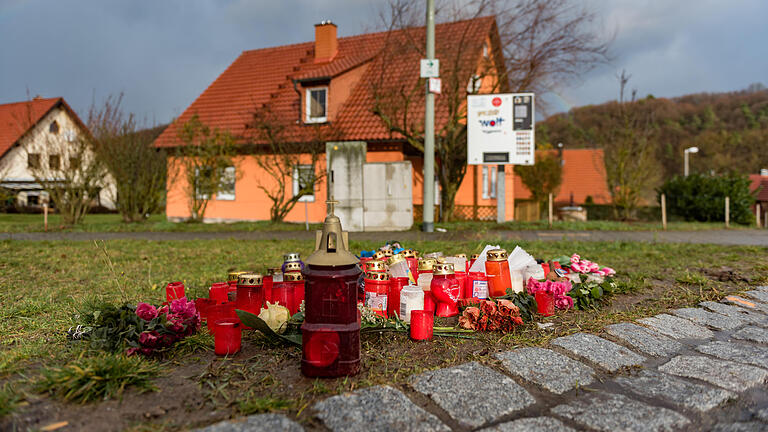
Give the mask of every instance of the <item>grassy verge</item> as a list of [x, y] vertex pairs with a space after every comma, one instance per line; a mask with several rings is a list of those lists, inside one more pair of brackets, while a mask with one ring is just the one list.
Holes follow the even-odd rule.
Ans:
[[[88, 215], [82, 224], [74, 226], [63, 225], [59, 214], [51, 214], [49, 218], [49, 231], [58, 232], [228, 232], [251, 231], [298, 231], [305, 230], [304, 223], [273, 223], [268, 221], [221, 223], [176, 223], [167, 221], [164, 215], [152, 215], [146, 222], [129, 224], [123, 222], [118, 214], [98, 214]], [[466, 221], [460, 222], [436, 223], [436, 227], [450, 231], [465, 231], [484, 232], [498, 230], [571, 230], [575, 231], [596, 230], [627, 231], [658, 231], [662, 229], [660, 222], [589, 221], [585, 222], [570, 221], [566, 222], [558, 221], [550, 228], [545, 220], [532, 222], [511, 222], [500, 224], [493, 222]], [[16, 233], [23, 232], [40, 232], [44, 230], [42, 214], [0, 214], [0, 232]], [[724, 229], [724, 223], [680, 222], [669, 222], [668, 231], [695, 231]], [[732, 224], [730, 229], [741, 229], [749, 227]], [[420, 230], [420, 223], [415, 223], [411, 230]], [[318, 229], [319, 224], [310, 224], [310, 230]]]
[[[617, 270], [620, 292], [599, 310], [562, 312], [544, 320], [556, 325], [544, 330], [533, 324], [523, 325], [510, 334], [479, 334], [475, 340], [441, 339], [429, 344], [411, 344], [405, 335], [397, 333], [368, 334], [362, 340], [362, 372], [356, 377], [325, 380], [304, 379], [299, 372], [300, 349], [271, 346], [257, 335], [246, 333], [243, 352], [232, 358], [216, 358], [211, 351], [212, 340], [205, 332], [185, 341], [161, 367], [164, 372], [156, 381], [170, 380], [157, 392], [140, 395], [126, 391], [130, 401], [113, 408], [115, 413], [130, 418], [147, 418], [148, 405], [164, 404], [164, 413], [151, 418], [150, 424], [170, 428], [199, 426], [230, 415], [274, 411], [287, 413], [312, 426], [306, 410], [315, 401], [333, 394], [382, 383], [402, 386], [411, 374], [474, 360], [491, 365], [498, 364], [492, 354], [521, 346], [545, 345], [552, 338], [579, 331], [599, 332], [607, 324], [652, 315], [670, 308], [691, 306], [704, 299], [718, 299], [727, 294], [768, 282], [768, 248], [616, 242], [501, 242], [510, 251], [517, 243], [539, 259], [574, 253]], [[97, 244], [86, 242], [0, 242], [0, 362], [0, 384], [26, 382], [30, 390], [35, 382], [56, 383], [38, 389], [66, 396], [80, 378], [71, 364], [85, 370], [83, 347], [66, 340], [63, 333], [81, 320], [76, 316], [85, 304], [98, 300], [112, 302], [162, 301], [164, 284], [171, 280], [185, 280], [190, 297], [202, 296], [212, 282], [223, 280], [229, 270], [240, 269], [263, 269], [279, 263], [284, 252], [297, 251], [307, 257], [313, 245], [299, 241], [235, 241], [227, 240], [156, 242], [123, 240]], [[406, 245], [424, 251], [476, 253], [485, 245], [479, 242], [417, 242]], [[352, 250], [373, 249], [375, 242], [352, 242]], [[118, 394], [100, 391], [87, 399], [91, 400]], [[138, 370], [135, 364], [123, 369], [122, 377]], [[72, 410], [71, 416], [88, 416], [86, 411]], [[179, 403], [168, 409], [168, 399], [180, 399]], [[215, 411], [219, 417], [201, 414]], [[12, 393], [0, 391], [0, 398]], [[82, 425], [98, 429], [99, 425]]]

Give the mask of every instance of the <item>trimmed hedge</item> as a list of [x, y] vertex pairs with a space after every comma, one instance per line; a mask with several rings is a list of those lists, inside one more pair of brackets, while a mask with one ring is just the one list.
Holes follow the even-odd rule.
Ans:
[[698, 221], [702, 222], [725, 221], [725, 196], [730, 197], [730, 220], [735, 223], [747, 225], [754, 223], [754, 216], [750, 208], [755, 202], [755, 196], [749, 191], [750, 183], [748, 177], [735, 174], [731, 174], [720, 176], [713, 176], [698, 174], [694, 174], [687, 177], [677, 176], [665, 182], [657, 191], [659, 201], [662, 193], [666, 195], [667, 210], [670, 215], [678, 216], [687, 221]]

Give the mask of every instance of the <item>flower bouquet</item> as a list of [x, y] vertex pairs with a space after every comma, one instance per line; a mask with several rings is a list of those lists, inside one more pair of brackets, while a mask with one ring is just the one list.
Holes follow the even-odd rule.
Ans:
[[147, 303], [139, 302], [136, 308], [136, 315], [141, 321], [143, 330], [138, 336], [138, 340], [128, 340], [129, 347], [126, 351], [127, 355], [140, 354], [147, 356], [154, 355], [170, 347], [176, 342], [187, 336], [194, 334], [200, 327], [200, 316], [193, 301], [187, 301], [186, 296], [172, 301], [169, 305], [158, 308]]
[[568, 281], [564, 282], [550, 281], [538, 281], [530, 277], [527, 282], [527, 289], [530, 294], [535, 295], [538, 293], [546, 293], [554, 296], [554, 306], [559, 309], [566, 310], [573, 307], [573, 300], [567, 293], [571, 291], [573, 285]]
[[466, 306], [459, 318], [459, 326], [464, 329], [476, 331], [501, 331], [505, 333], [511, 332], [516, 325], [521, 325], [523, 321], [520, 315], [520, 311], [513, 301], [506, 299], [472, 301], [472, 299], [463, 299], [461, 306]]

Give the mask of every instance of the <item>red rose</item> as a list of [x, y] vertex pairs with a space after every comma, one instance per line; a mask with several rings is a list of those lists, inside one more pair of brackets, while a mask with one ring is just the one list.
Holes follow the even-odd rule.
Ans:
[[146, 331], [141, 333], [139, 337], [139, 344], [143, 346], [143, 347], [147, 347], [152, 348], [156, 346], [158, 342], [158, 334], [155, 330], [150, 332]]
[[150, 321], [158, 316], [158, 312], [155, 307], [147, 303], [139, 302], [136, 309], [136, 315], [140, 318], [146, 321]]

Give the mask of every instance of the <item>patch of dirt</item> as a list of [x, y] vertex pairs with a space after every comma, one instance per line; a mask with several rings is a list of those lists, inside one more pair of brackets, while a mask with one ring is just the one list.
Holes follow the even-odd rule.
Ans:
[[747, 283], [751, 282], [749, 278], [739, 273], [731, 267], [723, 266], [717, 268], [701, 268], [697, 270], [711, 279], [722, 282], [730, 282], [737, 283], [742, 282]]

